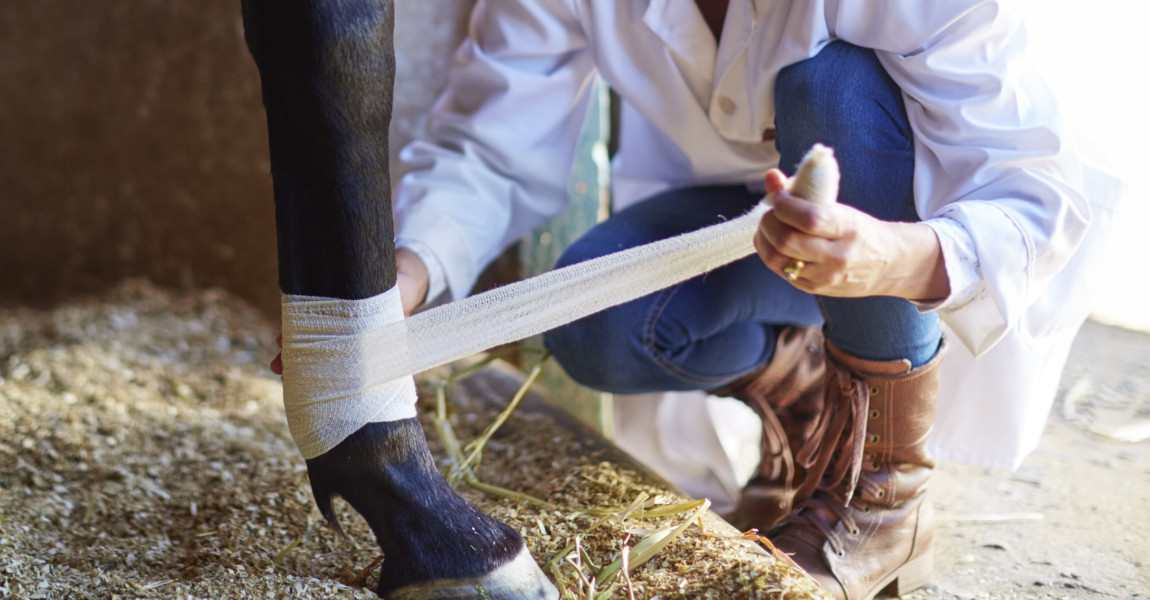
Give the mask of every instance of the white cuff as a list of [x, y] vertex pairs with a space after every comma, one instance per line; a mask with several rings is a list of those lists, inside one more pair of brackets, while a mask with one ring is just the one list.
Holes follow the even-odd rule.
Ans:
[[956, 310], [966, 305], [978, 295], [979, 291], [985, 287], [985, 283], [980, 273], [978, 257], [973, 240], [964, 226], [959, 222], [949, 218], [941, 217], [924, 221], [935, 233], [939, 241], [950, 286], [950, 293], [946, 298], [927, 302], [913, 302], [921, 313], [933, 310]]

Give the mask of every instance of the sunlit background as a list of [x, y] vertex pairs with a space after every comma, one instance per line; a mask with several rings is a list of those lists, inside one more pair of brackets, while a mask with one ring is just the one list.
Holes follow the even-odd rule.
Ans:
[[1097, 0], [1089, 3], [1066, 0], [1016, 0], [1027, 15], [1034, 58], [1069, 113], [1095, 141], [1108, 151], [1115, 170], [1127, 180], [1128, 187], [1121, 201], [1107, 260], [1098, 265], [1098, 286], [1093, 317], [1100, 321], [1150, 332], [1150, 162], [1150, 69], [1148, 65], [1150, 37], [1144, 27], [1150, 17], [1150, 3], [1128, 0]]

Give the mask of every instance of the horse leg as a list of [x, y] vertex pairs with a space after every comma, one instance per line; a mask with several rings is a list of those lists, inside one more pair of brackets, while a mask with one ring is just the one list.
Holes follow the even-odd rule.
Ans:
[[[392, 288], [396, 280], [388, 162], [388, 135], [395, 65], [392, 45], [393, 5], [391, 0], [243, 0], [244, 35], [259, 71], [267, 116], [276, 213], [280, 285], [285, 294], [354, 300], [372, 297]], [[391, 598], [554, 598], [558, 594], [531, 559], [519, 534], [462, 500], [437, 471], [416, 418], [366, 424], [334, 448], [306, 461], [313, 494], [324, 517], [338, 529], [330, 499], [338, 494], [366, 519], [385, 555], [378, 592]]]

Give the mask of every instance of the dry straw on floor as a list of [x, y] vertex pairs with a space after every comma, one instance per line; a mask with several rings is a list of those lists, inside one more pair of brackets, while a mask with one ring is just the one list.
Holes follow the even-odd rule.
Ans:
[[[131, 282], [98, 299], [80, 302], [49, 312], [0, 310], [0, 598], [374, 598], [370, 569], [379, 554], [365, 525], [340, 502], [337, 507], [349, 538], [340, 538], [322, 523], [310, 496], [304, 465], [290, 440], [282, 414], [280, 383], [265, 367], [274, 352], [275, 324], [221, 292], [171, 293]], [[613, 598], [805, 598], [814, 593], [809, 581], [787, 566], [757, 551], [709, 513], [702, 514], [640, 471], [614, 460], [600, 460], [598, 450], [545, 410], [516, 410], [483, 446], [458, 486], [468, 499], [522, 532], [534, 555], [572, 598], [587, 598], [590, 587]], [[444, 422], [464, 444], [477, 439], [515, 389], [513, 376], [488, 371], [445, 387]], [[447, 369], [423, 376], [425, 428], [446, 472], [453, 466], [435, 432], [435, 382], [451, 378]], [[529, 495], [545, 502], [511, 499], [466, 485], [467, 479]], [[643, 552], [661, 528], [669, 539], [665, 548]], [[669, 515], [651, 519], [652, 508], [670, 505]], [[603, 567], [618, 563], [609, 582]]]

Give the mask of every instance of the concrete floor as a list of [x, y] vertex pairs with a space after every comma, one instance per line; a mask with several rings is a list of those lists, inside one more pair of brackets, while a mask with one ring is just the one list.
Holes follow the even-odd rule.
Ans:
[[936, 573], [932, 585], [907, 597], [916, 599], [1027, 598], [1150, 598], [1150, 341], [1150, 335], [1088, 322], [1075, 343], [1041, 446], [1016, 473], [1005, 473], [951, 463], [941, 464], [931, 485], [939, 522], [936, 540]]

